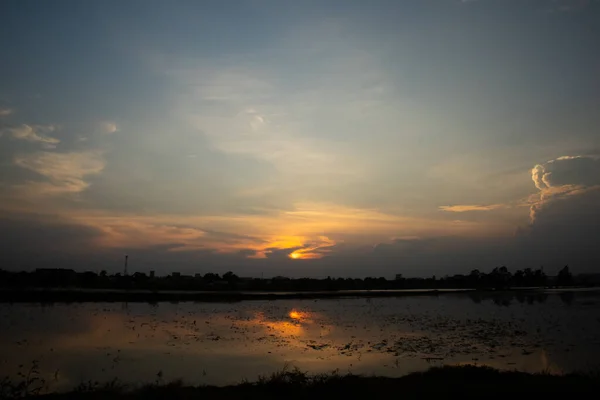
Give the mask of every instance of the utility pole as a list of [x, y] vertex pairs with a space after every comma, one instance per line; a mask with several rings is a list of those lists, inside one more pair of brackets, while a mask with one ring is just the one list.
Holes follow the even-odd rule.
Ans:
[[128, 274], [128, 255], [125, 255], [124, 270], [124, 276], [127, 276]]

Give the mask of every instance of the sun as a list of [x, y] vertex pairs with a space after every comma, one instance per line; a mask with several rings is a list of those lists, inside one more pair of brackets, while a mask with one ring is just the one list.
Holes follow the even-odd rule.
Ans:
[[294, 252], [290, 254], [289, 257], [293, 259], [298, 259], [302, 256], [300, 255], [302, 254]]

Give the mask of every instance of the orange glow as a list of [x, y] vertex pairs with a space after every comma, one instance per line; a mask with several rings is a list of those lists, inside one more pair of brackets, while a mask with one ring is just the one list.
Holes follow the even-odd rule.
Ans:
[[307, 313], [292, 310], [288, 315], [294, 320], [292, 321], [283, 320], [281, 321], [267, 319], [262, 313], [258, 313], [254, 318], [247, 321], [238, 321], [237, 324], [244, 324], [246, 323], [251, 326], [255, 326], [265, 328], [271, 333], [281, 337], [292, 338], [297, 338], [306, 334], [305, 327], [313, 322], [306, 318]]
[[291, 312], [290, 310], [289, 317], [292, 319], [299, 321], [308, 320], [309, 315], [308, 314], [308, 313], [295, 310], [292, 310]]
[[260, 321], [259, 324], [267, 329], [274, 334], [283, 337], [298, 337], [302, 336], [305, 332], [301, 325], [293, 322], [283, 321]]
[[[217, 253], [236, 253], [242, 250], [250, 250], [245, 257], [250, 258], [265, 258], [275, 251], [283, 250], [291, 260], [305, 260], [322, 258], [334, 253], [336, 245], [342, 244], [340, 239], [328, 237], [324, 232], [347, 232], [364, 238], [348, 245], [360, 245], [382, 243], [394, 236], [411, 236], [426, 237], [432, 234], [462, 233], [466, 235], [496, 232], [487, 225], [464, 221], [460, 223], [386, 214], [370, 209], [355, 209], [337, 205], [314, 203], [296, 203], [292, 211], [251, 215], [232, 215], [222, 216], [208, 215], [186, 216], [167, 214], [152, 215], [142, 214], [108, 214], [101, 210], [71, 211], [60, 215], [72, 223], [91, 227], [102, 233], [93, 239], [95, 245], [102, 248], [145, 248], [168, 243], [178, 243], [167, 251], [183, 251], [211, 250]], [[233, 235], [225, 240], [221, 235], [213, 235], [213, 231], [226, 233], [244, 232], [244, 235]], [[499, 232], [507, 225], [497, 226]], [[58, 209], [51, 212], [61, 214]]]

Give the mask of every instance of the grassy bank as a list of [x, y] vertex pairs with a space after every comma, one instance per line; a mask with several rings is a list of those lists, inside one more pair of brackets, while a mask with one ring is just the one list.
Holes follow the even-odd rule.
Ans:
[[509, 371], [500, 371], [487, 367], [465, 366], [448, 366], [433, 368], [425, 372], [415, 373], [399, 378], [391, 378], [333, 374], [309, 375], [297, 370], [289, 370], [280, 372], [252, 383], [246, 382], [236, 385], [224, 387], [204, 386], [186, 386], [180, 382], [148, 385], [140, 387], [128, 387], [115, 382], [105, 385], [81, 385], [72, 392], [33, 396], [37, 399], [54, 400], [83, 399], [245, 399], [354, 398], [361, 399], [394, 398], [408, 399], [417, 398], [477, 398], [508, 399], [508, 396], [526, 395], [573, 396], [573, 398], [586, 398], [598, 393], [600, 389], [600, 380], [595, 376], [576, 374], [567, 375], [533, 374]]

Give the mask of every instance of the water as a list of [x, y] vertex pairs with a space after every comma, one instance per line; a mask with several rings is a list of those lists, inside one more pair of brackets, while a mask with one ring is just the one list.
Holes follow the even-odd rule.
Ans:
[[132, 383], [164, 382], [180, 378], [191, 384], [231, 384], [281, 370], [286, 365], [317, 373], [333, 371], [398, 376], [435, 365], [468, 363], [533, 372], [539, 371], [566, 372], [577, 370], [598, 370], [600, 363], [600, 291], [506, 295], [484, 298], [474, 294], [452, 294], [391, 298], [349, 298], [318, 300], [249, 301], [234, 303], [160, 303], [155, 305], [142, 303], [89, 303], [44, 305], [24, 304], [0, 304], [0, 377], [26, 373], [35, 363], [49, 390], [64, 390], [86, 381], [108, 381], [115, 378]]

